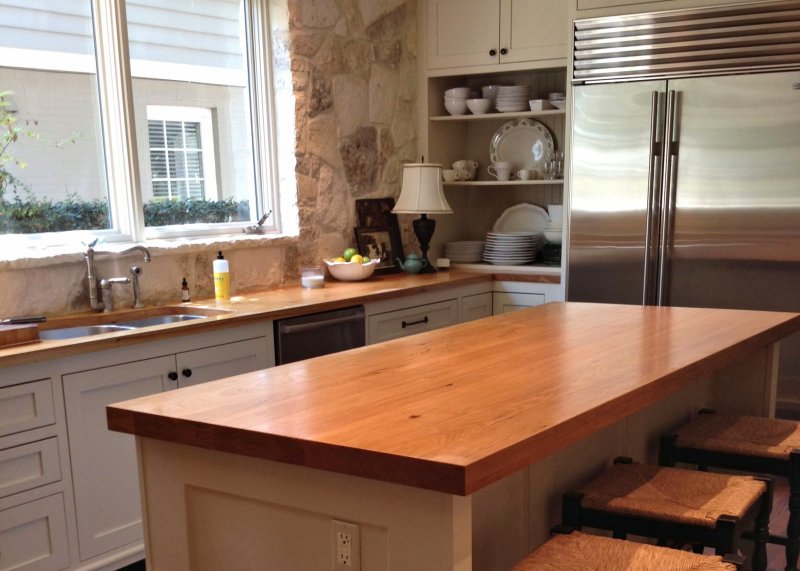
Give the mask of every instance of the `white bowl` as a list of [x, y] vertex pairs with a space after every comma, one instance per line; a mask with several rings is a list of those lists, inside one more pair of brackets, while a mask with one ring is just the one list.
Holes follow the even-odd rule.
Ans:
[[548, 230], [543, 231], [546, 240], [550, 243], [557, 244], [562, 244], [562, 233], [560, 229], [556, 231], [557, 230]]
[[548, 100], [538, 99], [528, 101], [531, 111], [539, 111], [552, 109], [553, 105]]
[[483, 98], [488, 98], [494, 101], [497, 97], [499, 85], [489, 85], [482, 87], [482, 92]]
[[324, 260], [330, 273], [335, 279], [343, 281], [359, 281], [369, 278], [373, 273], [379, 260], [372, 260], [367, 264], [352, 262], [335, 262], [328, 260]]
[[455, 97], [465, 99], [469, 96], [471, 91], [469, 87], [458, 87], [456, 88], [449, 89], [444, 92], [445, 97]]
[[490, 109], [492, 105], [492, 100], [488, 98], [478, 98], [476, 99], [467, 99], [466, 104], [470, 111], [474, 114], [483, 114], [487, 113]]
[[563, 99], [559, 100], [551, 100], [549, 101], [550, 105], [551, 105], [557, 109], [562, 110], [565, 108], [565, 101], [566, 100]]
[[452, 115], [464, 115], [467, 110], [467, 99], [461, 99], [445, 98], [445, 102], [444, 105], [446, 110]]
[[548, 99], [552, 101], [555, 100], [561, 100], [565, 99], [565, 93], [561, 92], [552, 92], [548, 94]]

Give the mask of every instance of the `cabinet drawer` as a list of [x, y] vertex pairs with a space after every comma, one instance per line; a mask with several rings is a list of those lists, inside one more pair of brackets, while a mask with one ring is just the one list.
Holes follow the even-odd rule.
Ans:
[[0, 512], [0, 571], [52, 571], [67, 568], [69, 561], [64, 505], [62, 494], [56, 494]]
[[458, 300], [454, 299], [440, 302], [369, 316], [369, 338], [370, 344], [377, 343], [451, 325], [458, 323]]
[[461, 299], [461, 323], [492, 316], [492, 293], [486, 292], [484, 293], [466, 296]]
[[0, 450], [0, 498], [58, 481], [61, 479], [57, 441], [57, 437], [43, 440], [16, 447]]
[[55, 424], [52, 384], [50, 378], [39, 381], [11, 386], [0, 389], [0, 437], [44, 426]]

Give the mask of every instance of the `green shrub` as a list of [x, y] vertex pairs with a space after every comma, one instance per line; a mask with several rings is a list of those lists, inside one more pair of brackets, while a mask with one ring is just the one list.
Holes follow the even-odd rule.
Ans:
[[[4, 192], [0, 191], [0, 234], [18, 233], [22, 234], [76, 230], [94, 230], [105, 229], [110, 226], [110, 219], [106, 202], [102, 200], [85, 200], [73, 194], [59, 201], [35, 197], [27, 186], [9, 175], [5, 182]], [[227, 199], [222, 201], [202, 200], [171, 200], [153, 201], [144, 205], [145, 225], [150, 226], [177, 225], [196, 223], [212, 223], [246, 221], [250, 220], [249, 202]], [[5, 198], [10, 194], [10, 199]]]

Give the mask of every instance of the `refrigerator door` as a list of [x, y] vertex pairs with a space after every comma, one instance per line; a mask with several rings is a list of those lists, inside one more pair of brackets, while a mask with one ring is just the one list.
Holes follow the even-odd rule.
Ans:
[[577, 301], [638, 304], [654, 302], [654, 296], [658, 227], [658, 197], [663, 129], [664, 81], [577, 86], [573, 93], [573, 116], [567, 300]]
[[[668, 89], [677, 93], [677, 108], [675, 172], [673, 223], [666, 236], [665, 303], [669, 305], [795, 311], [800, 311], [800, 71], [719, 77], [669, 80]], [[800, 399], [800, 334], [782, 342], [779, 390], [779, 398]]]

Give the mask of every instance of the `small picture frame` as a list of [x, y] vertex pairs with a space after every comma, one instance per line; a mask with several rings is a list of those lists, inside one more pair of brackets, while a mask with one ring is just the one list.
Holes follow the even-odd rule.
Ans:
[[397, 228], [399, 233], [399, 227], [397, 215], [391, 212], [395, 205], [394, 199], [390, 197], [370, 199], [359, 199], [355, 200], [358, 219], [358, 226], [362, 228], [378, 228], [393, 227]]
[[385, 227], [354, 228], [357, 247], [360, 254], [368, 256], [373, 259], [380, 259], [374, 273], [378, 275], [399, 272], [400, 268], [396, 258], [402, 258], [402, 245], [398, 231], [394, 228], [389, 226]]

